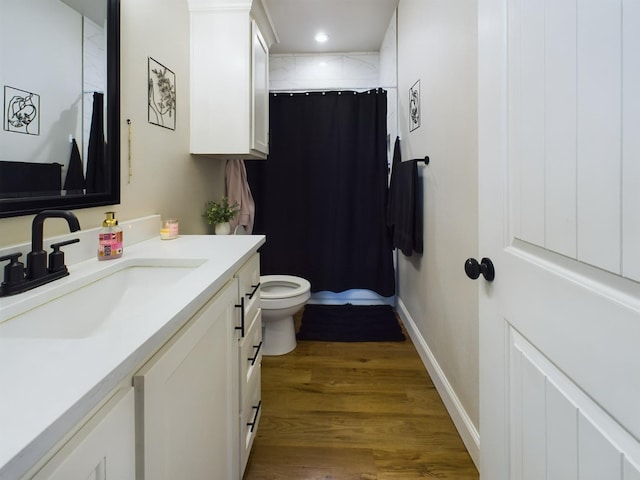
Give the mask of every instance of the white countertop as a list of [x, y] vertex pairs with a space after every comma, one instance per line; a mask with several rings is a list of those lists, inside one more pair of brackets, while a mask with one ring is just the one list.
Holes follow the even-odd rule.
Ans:
[[[27, 293], [0, 299], [0, 321], [23, 302], [40, 295], [45, 297], [56, 288], [69, 287], [83, 277], [93, 275], [100, 269], [114, 268], [115, 263], [147, 258], [204, 259], [204, 263], [175, 284], [169, 297], [163, 295], [149, 303], [148, 315], [142, 320], [107, 328], [85, 338], [2, 338], [0, 325], [0, 480], [16, 480], [43, 456], [111, 391], [130, 374], [218, 291], [265, 240], [264, 236], [181, 236], [174, 240], [161, 240], [157, 237], [126, 247], [122, 258], [108, 261], [86, 260], [69, 266], [70, 275]], [[108, 308], [108, 298], [103, 305], [95, 305], [95, 309]]]

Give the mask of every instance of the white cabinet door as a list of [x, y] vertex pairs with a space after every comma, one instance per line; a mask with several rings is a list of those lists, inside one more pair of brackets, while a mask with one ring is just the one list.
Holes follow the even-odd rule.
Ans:
[[640, 151], [637, 132], [640, 127], [640, 73], [638, 28], [640, 13], [637, 1], [567, 0], [479, 0], [479, 135], [480, 255], [490, 257], [495, 265], [495, 282], [480, 282], [480, 381], [481, 479], [486, 480], [628, 480], [640, 478], [640, 353], [640, 287], [638, 283]]
[[244, 473], [257, 432], [261, 414], [261, 370], [258, 368], [254, 370], [247, 385], [247, 390], [243, 397], [243, 403], [240, 415], [240, 434], [239, 442], [241, 466], [241, 472]]
[[134, 416], [134, 388], [126, 388], [117, 392], [71, 439], [32, 479], [37, 480], [135, 480], [135, 439]]
[[237, 343], [235, 331], [237, 284], [233, 279], [134, 376], [134, 384], [136, 391], [138, 445], [137, 480], [214, 479], [235, 479], [239, 478], [238, 434], [238, 388]]
[[269, 32], [269, 25], [265, 24], [266, 18], [254, 20], [249, 4], [232, 8], [216, 0], [190, 0], [190, 79], [190, 119], [190, 153], [225, 158], [264, 159], [268, 152], [268, 43], [260, 31]]
[[267, 45], [261, 34], [255, 21], [252, 21], [252, 36], [253, 42], [252, 65], [252, 143], [251, 148], [268, 155], [268, 134], [269, 116], [268, 65], [269, 53]]

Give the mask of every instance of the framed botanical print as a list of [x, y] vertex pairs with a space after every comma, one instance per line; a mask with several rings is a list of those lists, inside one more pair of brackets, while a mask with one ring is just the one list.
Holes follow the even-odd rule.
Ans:
[[410, 132], [420, 127], [420, 80], [417, 80], [414, 85], [410, 88], [409, 97], [409, 118]]
[[148, 121], [153, 124], [173, 130], [176, 128], [176, 78], [174, 72], [150, 57], [148, 59]]

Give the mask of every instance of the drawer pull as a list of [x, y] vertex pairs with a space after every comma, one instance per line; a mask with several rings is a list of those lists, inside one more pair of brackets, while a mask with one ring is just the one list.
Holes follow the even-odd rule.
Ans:
[[248, 424], [246, 425], [250, 427], [250, 432], [253, 432], [255, 426], [257, 422], [257, 420], [261, 406], [261, 402], [260, 400], [257, 406], [252, 406], [252, 408], [256, 410], [254, 416], [253, 421], [251, 422], [246, 423]]
[[253, 289], [251, 293], [244, 294], [251, 300], [259, 288], [260, 286], [260, 281], [257, 285], [253, 285], [251, 286]]
[[253, 357], [249, 357], [248, 360], [249, 361], [251, 362], [251, 366], [254, 366], [255, 363], [259, 354], [261, 347], [263, 343], [261, 340], [260, 343], [258, 345], [254, 345], [253, 348], [256, 349], [255, 353]]
[[236, 308], [240, 308], [241, 310], [241, 325], [234, 328], [237, 330], [241, 330], [241, 337], [244, 338], [245, 334], [245, 312], [244, 303], [244, 299], [242, 296], [240, 305], [235, 305]]

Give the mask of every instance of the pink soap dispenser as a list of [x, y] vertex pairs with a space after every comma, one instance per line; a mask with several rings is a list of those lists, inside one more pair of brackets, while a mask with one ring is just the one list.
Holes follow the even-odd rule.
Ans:
[[106, 217], [102, 224], [103, 228], [99, 231], [98, 256], [98, 260], [105, 260], [119, 258], [123, 255], [123, 234], [122, 229], [118, 226], [118, 222], [115, 216], [115, 212], [106, 212]]

